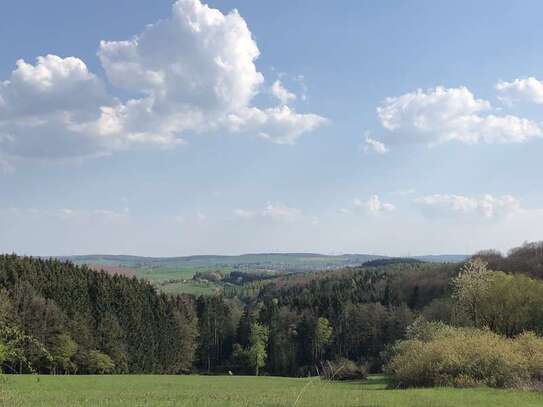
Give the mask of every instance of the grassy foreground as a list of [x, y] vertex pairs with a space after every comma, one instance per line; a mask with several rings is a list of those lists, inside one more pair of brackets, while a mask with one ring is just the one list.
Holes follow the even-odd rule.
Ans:
[[534, 407], [543, 405], [543, 393], [485, 389], [450, 389], [446, 388], [401, 390], [385, 390], [386, 384], [382, 378], [374, 377], [365, 382], [326, 382], [318, 380], [267, 377], [187, 376], [159, 376], [128, 375], [124, 376], [5, 376], [0, 379], [0, 406], [124, 406], [128, 407], [143, 406], [248, 406], [328, 407], [332, 406], [383, 407], [457, 407], [462, 406], [479, 407]]

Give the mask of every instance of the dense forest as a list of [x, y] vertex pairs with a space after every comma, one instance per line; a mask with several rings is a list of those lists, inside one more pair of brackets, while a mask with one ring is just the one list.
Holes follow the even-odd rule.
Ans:
[[143, 372], [177, 373], [190, 371], [197, 332], [197, 320], [192, 299], [159, 295], [151, 285], [145, 282], [120, 276], [114, 276], [54, 260], [46, 260], [9, 255], [0, 257], [0, 342], [6, 347], [3, 367], [6, 372], [76, 373]]
[[371, 262], [365, 265], [338, 270], [249, 278], [245, 275], [230, 276], [241, 283], [219, 295], [194, 297], [189, 295], [171, 296], [161, 294], [147, 281], [96, 271], [64, 261], [4, 255], [0, 257], [0, 357], [4, 373], [27, 373], [34, 372], [58, 374], [119, 373], [218, 373], [286, 375], [293, 376], [321, 374], [340, 364], [361, 375], [368, 371], [381, 372], [399, 348], [399, 341], [428, 336], [420, 326], [423, 322], [441, 324], [457, 335], [468, 335], [455, 329], [486, 329], [505, 338], [513, 338], [527, 331], [543, 334], [543, 260], [543, 243], [533, 243], [514, 249], [506, 256], [490, 251], [481, 252], [468, 262], [461, 264], [437, 264], [403, 259]]

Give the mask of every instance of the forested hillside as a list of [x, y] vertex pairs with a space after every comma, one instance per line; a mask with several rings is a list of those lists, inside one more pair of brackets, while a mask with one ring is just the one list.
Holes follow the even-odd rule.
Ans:
[[5, 372], [79, 373], [135, 372], [179, 373], [194, 372], [289, 375], [325, 374], [339, 366], [349, 366], [347, 377], [364, 375], [366, 371], [380, 372], [389, 362], [397, 342], [414, 336], [414, 325], [420, 327], [423, 320], [457, 327], [486, 328], [506, 337], [513, 337], [527, 330], [543, 334], [543, 283], [530, 277], [540, 277], [542, 244], [538, 243], [512, 250], [508, 257], [486, 251], [476, 256], [481, 259], [455, 264], [424, 263], [413, 259], [377, 261], [358, 267], [327, 271], [278, 275], [255, 274], [248, 277], [236, 271], [229, 278], [238, 282], [220, 295], [194, 296], [170, 296], [160, 293], [148, 282], [119, 275], [112, 275], [57, 260], [36, 259], [12, 255], [0, 257], [0, 354]]
[[170, 297], [158, 294], [150, 284], [136, 279], [110, 275], [56, 260], [43, 260], [11, 255], [0, 257], [0, 341], [7, 349], [4, 364], [5, 371], [28, 372], [32, 371], [60, 373], [148, 372], [177, 373], [190, 371], [196, 334], [196, 318], [191, 298]]

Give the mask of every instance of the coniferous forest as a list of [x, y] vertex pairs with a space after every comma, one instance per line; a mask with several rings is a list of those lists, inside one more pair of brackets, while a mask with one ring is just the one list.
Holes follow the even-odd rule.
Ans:
[[[345, 378], [362, 377], [368, 372], [380, 372], [386, 369], [401, 378], [402, 371], [391, 371], [415, 339], [428, 340], [444, 333], [488, 332], [503, 338], [516, 338], [527, 332], [543, 334], [543, 243], [534, 243], [512, 250], [507, 257], [495, 252], [482, 252], [463, 264], [435, 264], [416, 261], [382, 261], [340, 270], [291, 274], [251, 281], [218, 295], [196, 297], [188, 295], [169, 296], [160, 293], [146, 281], [96, 271], [64, 261], [6, 255], [0, 257], [0, 351], [4, 373], [83, 374], [118, 373], [209, 373], [262, 374], [292, 376], [323, 375], [341, 365]], [[411, 385], [405, 378], [398, 385]], [[404, 360], [400, 365], [404, 368], [410, 364]]]

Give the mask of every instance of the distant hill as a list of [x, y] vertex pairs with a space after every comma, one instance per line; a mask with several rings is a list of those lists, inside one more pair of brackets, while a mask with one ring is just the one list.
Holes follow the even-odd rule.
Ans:
[[442, 255], [435, 255], [415, 256], [412, 258], [427, 262], [436, 263], [456, 263], [464, 261], [471, 256], [467, 255], [457, 254], [444, 254]]
[[383, 256], [360, 254], [349, 254], [333, 256], [310, 253], [262, 253], [260, 254], [248, 254], [233, 256], [211, 255], [204, 255], [177, 257], [149, 257], [114, 255], [89, 255], [60, 257], [64, 260], [69, 260], [76, 264], [88, 264], [135, 268], [145, 267], [150, 268], [158, 267], [179, 268], [213, 268], [254, 269], [259, 269], [294, 272], [298, 271], [325, 270], [360, 265], [368, 261], [383, 258]]
[[203, 255], [176, 257], [151, 257], [116, 255], [89, 255], [60, 257], [60, 259], [69, 260], [76, 264], [88, 264], [98, 266], [137, 268], [157, 268], [161, 267], [174, 268], [226, 268], [240, 270], [268, 270], [288, 272], [317, 271], [336, 269], [345, 267], [358, 266], [371, 261], [383, 259], [395, 262], [421, 261], [439, 263], [451, 263], [464, 261], [469, 256], [463, 255], [439, 255], [419, 256], [398, 260], [392, 257], [366, 254], [355, 254], [327, 255], [312, 253], [258, 253], [232, 256], [214, 255]]
[[397, 264], [414, 264], [425, 263], [424, 261], [414, 258], [403, 258], [397, 257], [399, 258], [386, 258], [373, 260], [366, 262], [361, 265], [364, 267], [382, 267]]

